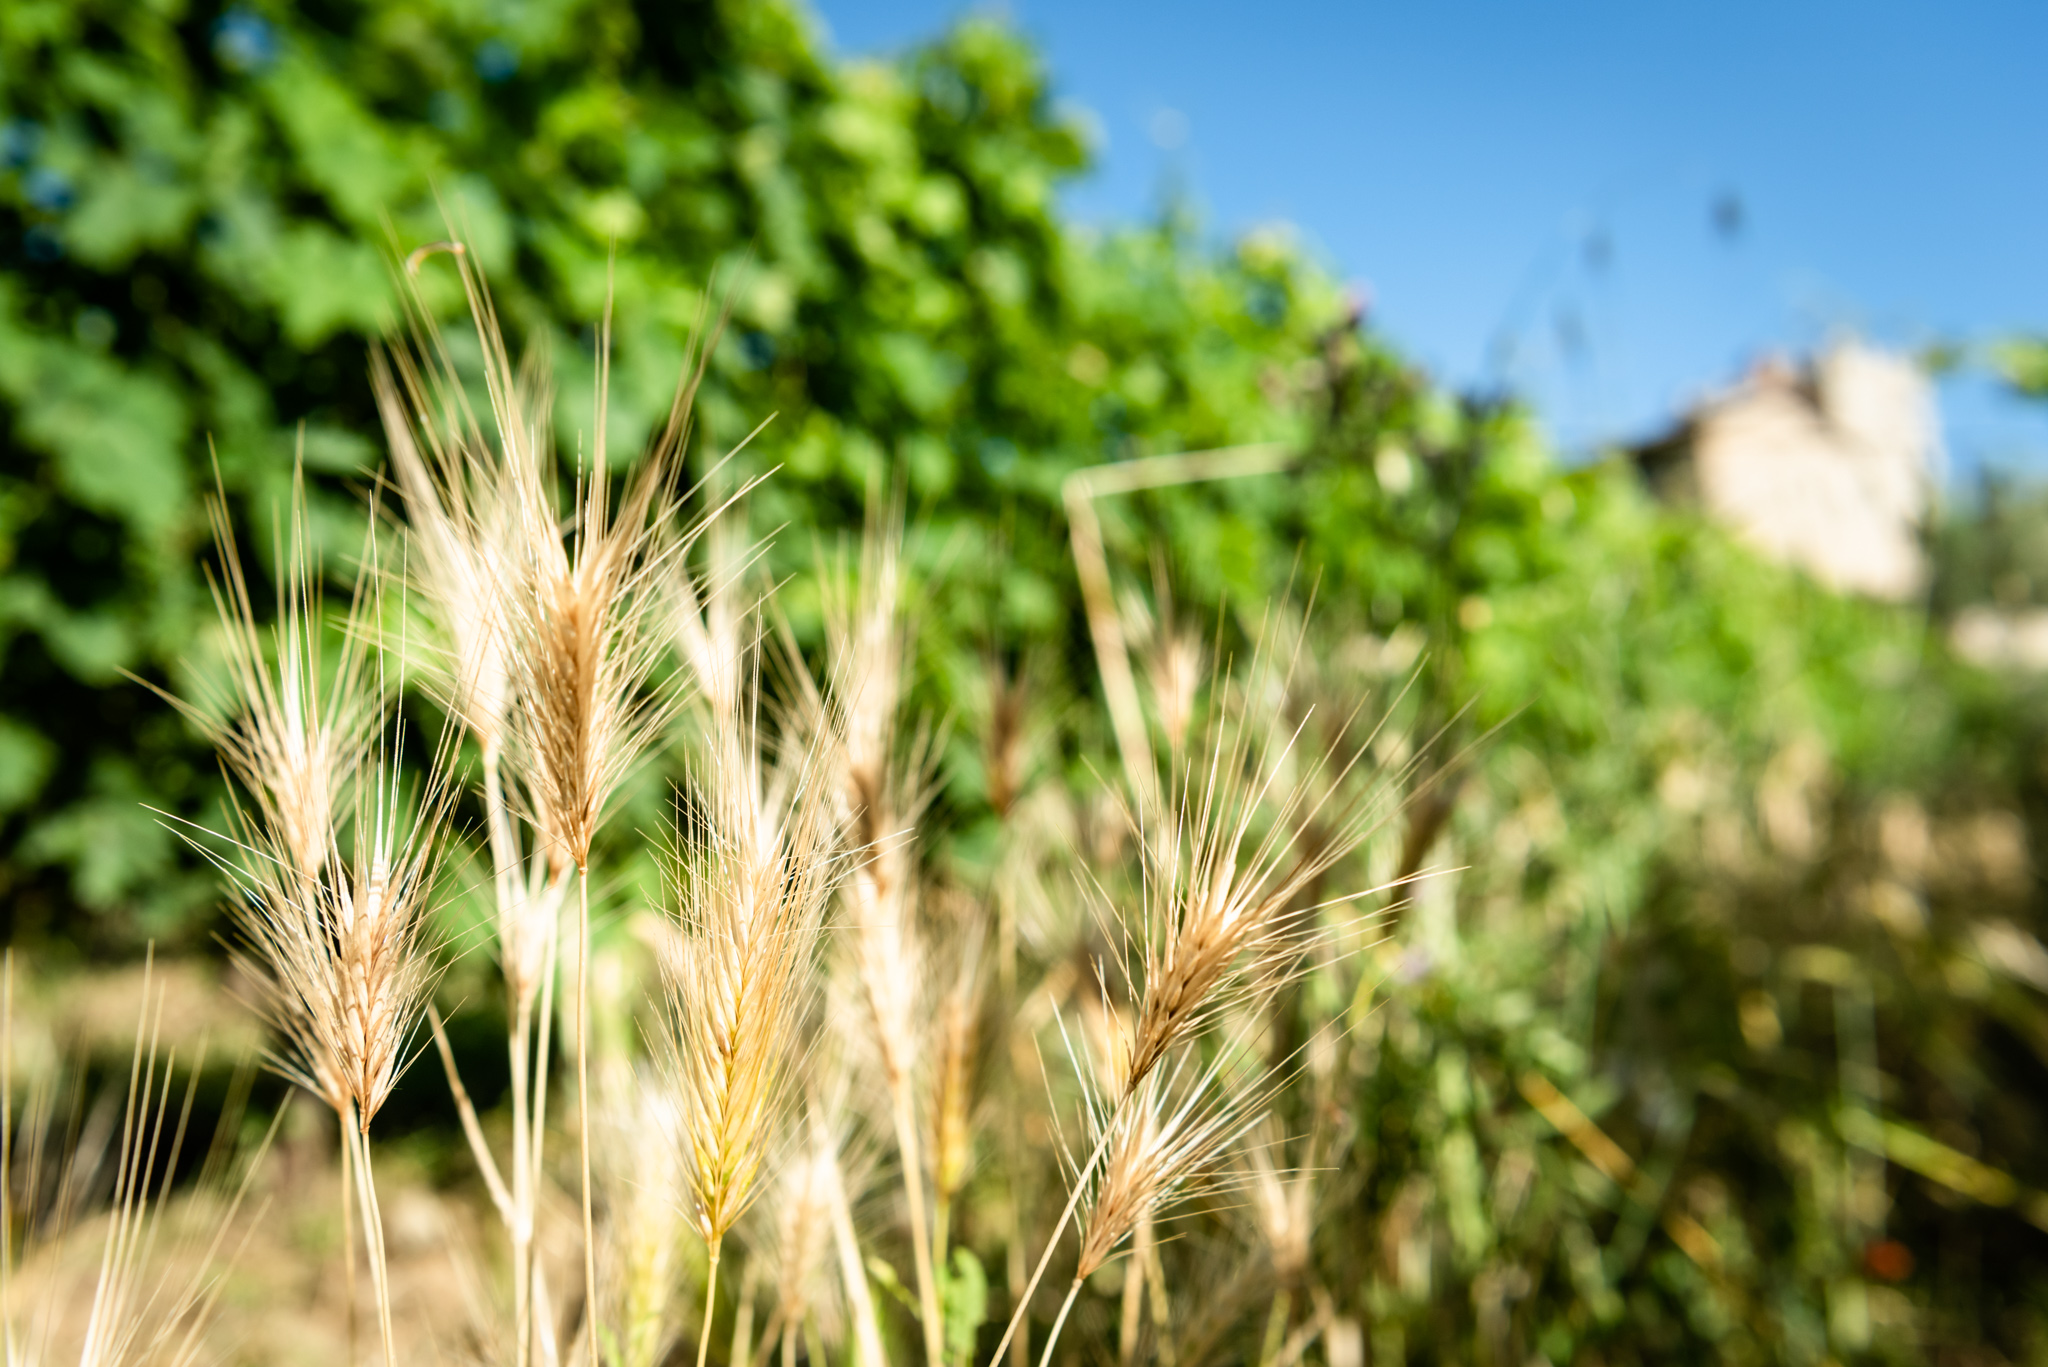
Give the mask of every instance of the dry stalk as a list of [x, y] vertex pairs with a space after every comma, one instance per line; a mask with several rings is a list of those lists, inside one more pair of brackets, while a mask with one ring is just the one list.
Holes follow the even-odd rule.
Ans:
[[1141, 806], [1149, 802], [1156, 780], [1131, 664], [1115, 603], [1096, 500], [1102, 497], [1167, 486], [1272, 473], [1284, 468], [1293, 457], [1283, 446], [1265, 444], [1145, 458], [1086, 468], [1068, 476], [1061, 491], [1069, 519], [1072, 545], [1090, 631], [1113, 728], [1128, 782]]
[[929, 798], [926, 740], [922, 736], [906, 749], [898, 741], [898, 722], [909, 643], [901, 611], [900, 522], [893, 514], [870, 518], [856, 583], [841, 573], [827, 613], [829, 647], [839, 681], [834, 713], [844, 792], [846, 841], [860, 859], [845, 883], [853, 956], [890, 1102], [907, 1209], [924, 1347], [931, 1367], [943, 1363], [944, 1340], [922, 1159], [917, 1080], [924, 1031], [918, 1026], [919, 992], [926, 972], [918, 933], [915, 824]]

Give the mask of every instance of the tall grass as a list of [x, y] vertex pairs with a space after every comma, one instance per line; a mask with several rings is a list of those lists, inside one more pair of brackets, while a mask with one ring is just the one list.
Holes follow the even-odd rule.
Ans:
[[87, 1065], [19, 1070], [15, 968], [11, 952], [0, 970], [0, 1355], [18, 1367], [75, 1362], [80, 1367], [195, 1367], [215, 1359], [214, 1325], [239, 1247], [268, 1209], [265, 1200], [248, 1209], [262, 1160], [286, 1115], [281, 1108], [253, 1148], [242, 1149], [237, 1134], [247, 1086], [232, 1086], [220, 1126], [187, 1188], [174, 1192], [193, 1140], [194, 1111], [205, 1055], [181, 1061], [164, 1039], [165, 994], [147, 963], [141, 978], [128, 1068], [93, 1086]]
[[[280, 623], [259, 627], [224, 512], [218, 519], [229, 688], [189, 704], [245, 794], [218, 858], [236, 892], [237, 947], [279, 1041], [273, 1064], [341, 1117], [388, 1362], [408, 1360], [394, 1340], [369, 1126], [429, 1028], [482, 1184], [504, 1232], [505, 1332], [479, 1352], [510, 1364], [655, 1364], [687, 1351], [698, 1364], [843, 1359], [869, 1367], [912, 1353], [935, 1367], [1025, 1354], [1041, 1279], [1064, 1256], [1071, 1273], [1036, 1356], [1052, 1363], [1092, 1281], [1119, 1275], [1116, 1356], [1170, 1355], [1175, 1309], [1159, 1250], [1178, 1214], [1217, 1220], [1250, 1189], [1275, 1258], [1299, 1258], [1298, 1193], [1268, 1112], [1299, 1071], [1299, 1046], [1274, 1035], [1271, 1004], [1315, 962], [1338, 962], [1367, 923], [1334, 878], [1398, 810], [1350, 697], [1328, 723], [1288, 701], [1307, 652], [1301, 634], [1253, 624], [1238, 649], [1177, 622], [1163, 578], [1123, 634], [1144, 650], [1146, 759], [1124, 746], [1124, 779], [1062, 775], [1036, 667], [992, 659], [965, 717], [927, 717], [911, 705], [919, 667], [903, 521], [881, 505], [857, 545], [820, 551], [823, 645], [801, 650], [746, 530], [745, 485], [718, 497], [683, 487], [690, 409], [716, 329], [699, 331], [667, 422], [629, 474], [616, 475], [605, 449], [607, 337], [598, 329], [596, 427], [561, 479], [544, 357], [515, 364], [485, 283], [460, 247], [449, 251], [479, 346], [452, 348], [424, 306], [371, 367], [390, 449], [395, 534], [376, 532], [334, 657], [319, 654], [327, 628], [299, 534], [282, 554]], [[446, 830], [461, 794], [476, 804], [511, 1066], [502, 1122], [477, 1112], [429, 993], [446, 952], [429, 931], [432, 899], [466, 895]], [[604, 1016], [636, 1027], [609, 1043], [594, 1030], [591, 877], [608, 855], [651, 841], [667, 874], [661, 903], [628, 908], [654, 969], [608, 949]], [[999, 851], [986, 876], [940, 862], [922, 829], [958, 738], [980, 755]], [[669, 832], [608, 830], [615, 796], [650, 755], [685, 755]], [[401, 784], [394, 687], [410, 670], [451, 726], [416, 785]], [[556, 1186], [575, 1195], [581, 1296], [550, 1286], [538, 1250]], [[573, 1162], [561, 1152], [549, 1083], [574, 1069]], [[1263, 1357], [1292, 1325], [1276, 1305]]]

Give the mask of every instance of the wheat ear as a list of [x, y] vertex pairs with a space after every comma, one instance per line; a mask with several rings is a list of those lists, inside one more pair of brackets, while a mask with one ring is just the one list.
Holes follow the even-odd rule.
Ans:
[[[539, 1274], [532, 1256], [544, 1135], [548, 1029], [534, 1017], [553, 970], [570, 861], [549, 858], [538, 840], [529, 859], [522, 851], [515, 813], [533, 813], [519, 767], [506, 763], [517, 702], [512, 633], [529, 549], [524, 540], [549, 489], [551, 391], [541, 359], [515, 371], [483, 276], [460, 243], [450, 243], [482, 354], [489, 401], [489, 434], [473, 409], [438, 326], [414, 288], [404, 291], [411, 320], [410, 344], [373, 352], [372, 381], [406, 515], [408, 576], [440, 634], [439, 648], [428, 654], [450, 709], [463, 717], [480, 744], [487, 841], [493, 873], [499, 955], [508, 993], [507, 1030], [513, 1124], [510, 1184], [505, 1183], [474, 1125], [466, 1127], [479, 1167], [494, 1190], [506, 1189], [500, 1207], [511, 1245], [516, 1361], [524, 1367], [531, 1357], [533, 1282]], [[446, 1051], [442, 1058], [460, 1105], [461, 1085]], [[415, 276], [424, 258], [416, 254], [407, 271]]]
[[[363, 686], [347, 662], [328, 707], [313, 702], [318, 656], [308, 644], [322, 628], [303, 528], [303, 497], [295, 493], [291, 560], [280, 569], [280, 581], [292, 586], [274, 631], [280, 659], [275, 668], [247, 652], [230, 675], [238, 695], [223, 754], [257, 800], [255, 813], [234, 805], [227, 837], [240, 858], [211, 854], [238, 894], [230, 908], [241, 942], [234, 951], [256, 985], [257, 1004], [282, 1039], [270, 1062], [281, 1073], [327, 1101], [355, 1132], [358, 1185], [366, 1215], [375, 1210], [364, 1133], [396, 1082], [434, 974], [424, 916], [451, 794], [440, 777], [454, 734], [444, 733], [417, 805], [408, 801], [401, 778], [403, 731], [387, 743], [375, 701], [338, 695]], [[263, 640], [244, 588], [216, 597], [228, 635], [250, 652]], [[381, 602], [361, 588], [353, 602], [346, 634], [353, 641], [376, 644]], [[388, 1284], [381, 1268], [381, 1229], [366, 1228], [379, 1290], [389, 1360]], [[367, 741], [344, 743], [325, 723], [331, 717], [369, 717]], [[216, 505], [216, 536], [221, 558], [232, 565], [235, 551], [224, 508]], [[278, 733], [288, 743], [238, 746], [236, 739]], [[300, 794], [297, 804], [275, 798], [280, 791]], [[376, 561], [374, 538], [363, 559]]]
[[1154, 1221], [1196, 1191], [1218, 1184], [1214, 1171], [1219, 1160], [1258, 1119], [1276, 1084], [1270, 1071], [1252, 1087], [1229, 1078], [1225, 1071], [1235, 1050], [1226, 1046], [1213, 1064], [1199, 1068], [1187, 1060], [1153, 1072], [1121, 1104], [1091, 1103], [1091, 1120], [1098, 1131], [1096, 1152], [1105, 1154], [1093, 1179], [1077, 1176], [1076, 1191], [1088, 1191], [1075, 1274], [1042, 1353], [1039, 1367], [1047, 1367], [1070, 1309], [1086, 1279], [1114, 1256], [1139, 1225]]
[[[1136, 817], [1146, 876], [1138, 924], [1113, 916], [1113, 934], [1137, 941], [1135, 975], [1139, 1008], [1134, 1028], [1126, 1035], [1110, 1110], [1113, 1121], [1177, 1047], [1201, 1033], [1228, 1008], [1271, 992], [1288, 978], [1316, 931], [1314, 906], [1298, 906], [1300, 892], [1357, 848], [1387, 813], [1366, 800], [1334, 797], [1365, 754], [1365, 746], [1311, 760], [1334, 770], [1332, 781], [1319, 785], [1283, 781], [1303, 731], [1299, 725], [1274, 744], [1248, 718], [1241, 698], [1234, 719], [1226, 696], [1225, 716], [1205, 752], [1181, 765], [1159, 812]], [[997, 1356], [1017, 1332], [1083, 1191], [1116, 1128], [1106, 1123], [1093, 1150], [1077, 1171], [1074, 1189], [1013, 1312]], [[1297, 837], [1328, 804], [1336, 811], [1323, 839], [1304, 849]]]
[[800, 758], [782, 809], [765, 820], [753, 776], [761, 766], [758, 734], [749, 718], [742, 734], [724, 739], [700, 780], [702, 802], [684, 834], [672, 882], [682, 930], [665, 965], [668, 1026], [663, 1052], [683, 1107], [693, 1221], [706, 1246], [709, 1264], [698, 1360], [705, 1361], [712, 1326], [719, 1261], [726, 1235], [756, 1195], [776, 1137], [795, 1098], [796, 1067], [815, 983], [816, 954], [837, 871], [833, 853], [837, 833], [819, 755]]
[[677, 537], [678, 486], [692, 400], [708, 359], [708, 340], [683, 371], [667, 425], [613, 507], [607, 452], [611, 307], [609, 294], [598, 334], [591, 460], [571, 501], [576, 513], [566, 542], [559, 529], [552, 496], [536, 470], [518, 501], [525, 552], [524, 577], [511, 614], [513, 677], [520, 702], [512, 732], [517, 758], [552, 857], [574, 865], [578, 886], [576, 1001], [579, 1151], [585, 1251], [586, 1305], [598, 1306], [590, 1171], [588, 1068], [590, 931], [588, 881], [590, 846], [610, 796], [664, 725], [677, 699], [646, 686], [667, 645], [670, 617], [663, 599], [670, 565], [686, 552], [692, 535]]

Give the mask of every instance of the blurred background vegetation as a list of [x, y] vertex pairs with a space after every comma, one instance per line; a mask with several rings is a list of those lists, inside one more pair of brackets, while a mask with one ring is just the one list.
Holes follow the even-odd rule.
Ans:
[[[1059, 491], [1069, 472], [1112, 460], [1273, 440], [1300, 454], [1284, 473], [1138, 494], [1101, 504], [1112, 561], [1140, 597], [1164, 574], [1194, 621], [1316, 592], [1318, 670], [1339, 696], [1421, 672], [1403, 720], [1446, 757], [1482, 743], [1414, 809], [1411, 862], [1459, 870], [1426, 882], [1379, 953], [1381, 986], [1351, 1004], [1348, 1151], [1323, 1184], [1312, 1258], [1374, 1361], [2037, 1361], [2048, 1355], [2048, 952], [2035, 850], [2048, 832], [2048, 702], [2035, 684], [1961, 664], [1945, 645], [1948, 614], [2048, 594], [2039, 494], [1997, 487], [1943, 515], [1929, 601], [1899, 608], [1834, 596], [1650, 498], [1627, 462], [1561, 463], [1511, 396], [1446, 394], [1378, 339], [1328, 273], [1277, 231], [1219, 246], [1183, 218], [1090, 233], [1062, 221], [1056, 193], [1088, 155], [1027, 44], [997, 22], [969, 21], [896, 63], [836, 61], [789, 4], [544, 0], [513, 6], [387, 0], [227, 7], [173, 0], [16, 0], [0, 8], [0, 904], [10, 941], [50, 963], [129, 960], [147, 943], [205, 956], [220, 925], [214, 880], [148, 808], [200, 815], [224, 795], [205, 748], [170, 709], [125, 676], [183, 688], [208, 649], [203, 494], [218, 477], [251, 546], [267, 546], [301, 458], [328, 567], [345, 584], [381, 459], [365, 350], [396, 318], [395, 262], [452, 234], [473, 244], [515, 334], [548, 348], [562, 374], [561, 442], [588, 428], [593, 331], [615, 282], [614, 450], [630, 453], [658, 419], [706, 293], [735, 305], [702, 405], [701, 447], [722, 451], [773, 413], [742, 465], [779, 471], [751, 501], [800, 638], [816, 632], [815, 558], [886, 488], [902, 488], [923, 584], [918, 687], [955, 717], [935, 858], [968, 870], [989, 859], [995, 812], [975, 733], [989, 661], [1031, 680], [1049, 727], [1043, 765], [1079, 781], [1109, 753]], [[2042, 348], [2017, 342], [1996, 358], [2015, 387], [2048, 389]], [[642, 781], [617, 840], [659, 819], [660, 782]]]

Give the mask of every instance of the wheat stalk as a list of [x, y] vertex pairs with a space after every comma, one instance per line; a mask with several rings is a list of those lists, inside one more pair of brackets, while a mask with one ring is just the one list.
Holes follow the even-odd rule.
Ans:
[[756, 1196], [773, 1147], [796, 1095], [796, 1071], [816, 980], [816, 951], [837, 874], [833, 814], [818, 753], [797, 756], [781, 810], [764, 815], [753, 776], [760, 769], [759, 734], [750, 726], [717, 746], [701, 785], [702, 805], [690, 819], [672, 882], [682, 931], [664, 965], [667, 1023], [663, 1051], [683, 1107], [693, 1225], [706, 1244], [709, 1266], [698, 1358], [701, 1367], [708, 1349], [720, 1256], [726, 1235]]
[[[534, 1041], [536, 999], [551, 996], [558, 918], [571, 869], [577, 877], [576, 1030], [578, 1131], [586, 1305], [594, 1314], [598, 1298], [589, 1126], [589, 874], [591, 846], [612, 794], [659, 734], [678, 699], [650, 686], [672, 629], [669, 577], [703, 523], [678, 533], [681, 464], [694, 400], [716, 333], [695, 332], [665, 427], [614, 503], [607, 444], [611, 322], [610, 298], [598, 331], [594, 428], [587, 460], [567, 500], [572, 511], [564, 534], [547, 437], [551, 395], [538, 365], [516, 372], [485, 280], [461, 244], [449, 244], [482, 348], [495, 445], [486, 440], [424, 306], [413, 295], [415, 347], [375, 366], [376, 387], [399, 482], [406, 494], [418, 577], [450, 643], [452, 699], [482, 741], [486, 808], [499, 913], [499, 941], [508, 983], [515, 1114], [511, 1195], [519, 1353], [525, 1364], [533, 1214], [541, 1163], [550, 1013], [544, 1000]], [[536, 832], [532, 859], [525, 869], [510, 814], [521, 808]], [[478, 1144], [480, 1167], [494, 1162]]]
[[[1140, 914], [1128, 919], [1109, 912], [1112, 938], [1137, 942], [1131, 974], [1137, 999], [1136, 1019], [1120, 1045], [1109, 1101], [1112, 1120], [1146, 1091], [1148, 1081], [1176, 1049], [1200, 1035], [1226, 1011], [1269, 994], [1299, 971], [1301, 951], [1315, 936], [1317, 905], [1301, 906], [1298, 895], [1360, 845], [1388, 814], [1384, 805], [1347, 791], [1342, 780], [1360, 765], [1366, 746], [1311, 758], [1311, 767], [1331, 772], [1329, 782], [1304, 783], [1294, 765], [1303, 730], [1299, 724], [1276, 740], [1257, 722], [1256, 704], [1226, 689], [1216, 708], [1222, 716], [1205, 751], [1174, 767], [1172, 783], [1153, 811], [1131, 814], [1145, 873]], [[1105, 1123], [1095, 1148], [1079, 1169], [1072, 1193], [1013, 1312], [1002, 1346], [1016, 1334], [1068, 1221], [1119, 1123]], [[1298, 834], [1322, 816], [1323, 839], [1305, 847]], [[1262, 642], [1250, 673], [1259, 678], [1267, 658]]]
[[923, 1031], [917, 1026], [918, 993], [925, 971], [917, 923], [917, 880], [912, 827], [929, 797], [923, 738], [900, 754], [897, 725], [909, 641], [901, 616], [900, 524], [892, 513], [871, 516], [857, 577], [841, 570], [827, 606], [828, 649], [838, 678], [833, 719], [837, 735], [848, 845], [862, 856], [845, 884], [853, 955], [890, 1101], [909, 1222], [926, 1360], [935, 1367], [943, 1362], [943, 1327], [925, 1195], [916, 1086]]
[[[440, 330], [415, 290], [404, 292], [411, 318], [411, 344], [372, 352], [373, 385], [406, 515], [407, 572], [443, 639], [434, 661], [449, 708], [463, 717], [480, 743], [487, 840], [492, 865], [498, 952], [507, 987], [513, 1130], [509, 1189], [477, 1130], [447, 1050], [442, 1057], [480, 1168], [495, 1192], [504, 1191], [501, 1211], [512, 1247], [516, 1362], [527, 1367], [533, 1325], [534, 1237], [546, 1125], [546, 1074], [554, 965], [571, 861], [548, 857], [547, 842], [533, 839], [530, 858], [522, 852], [517, 813], [533, 814], [519, 767], [505, 763], [519, 701], [512, 629], [530, 548], [524, 538], [549, 496], [551, 390], [539, 363], [515, 371], [484, 278], [460, 243], [450, 243], [480, 347], [490, 407], [490, 436], [474, 412]], [[423, 258], [416, 253], [407, 276], [416, 275]]]
[[[206, 850], [235, 890], [230, 911], [241, 941], [233, 950], [254, 985], [257, 1006], [281, 1039], [270, 1057], [274, 1069], [326, 1101], [344, 1119], [366, 1222], [374, 1218], [375, 1198], [363, 1136], [396, 1082], [434, 975], [425, 916], [451, 793], [437, 777], [453, 736], [444, 732], [431, 777], [414, 803], [401, 780], [403, 731], [386, 741], [381, 709], [368, 689], [363, 660], [378, 641], [381, 604], [365, 571], [344, 629], [350, 644], [324, 705], [319, 700], [319, 603], [304, 526], [303, 488], [295, 481], [288, 552], [277, 577], [288, 589], [272, 632], [275, 662], [266, 658], [223, 502], [213, 504], [216, 545], [227, 586], [215, 599], [230, 648], [231, 720], [212, 727], [225, 761], [255, 800], [255, 810], [230, 805], [229, 857]], [[367, 1224], [387, 1359], [392, 1359], [381, 1228]], [[374, 525], [364, 565], [375, 563]]]

